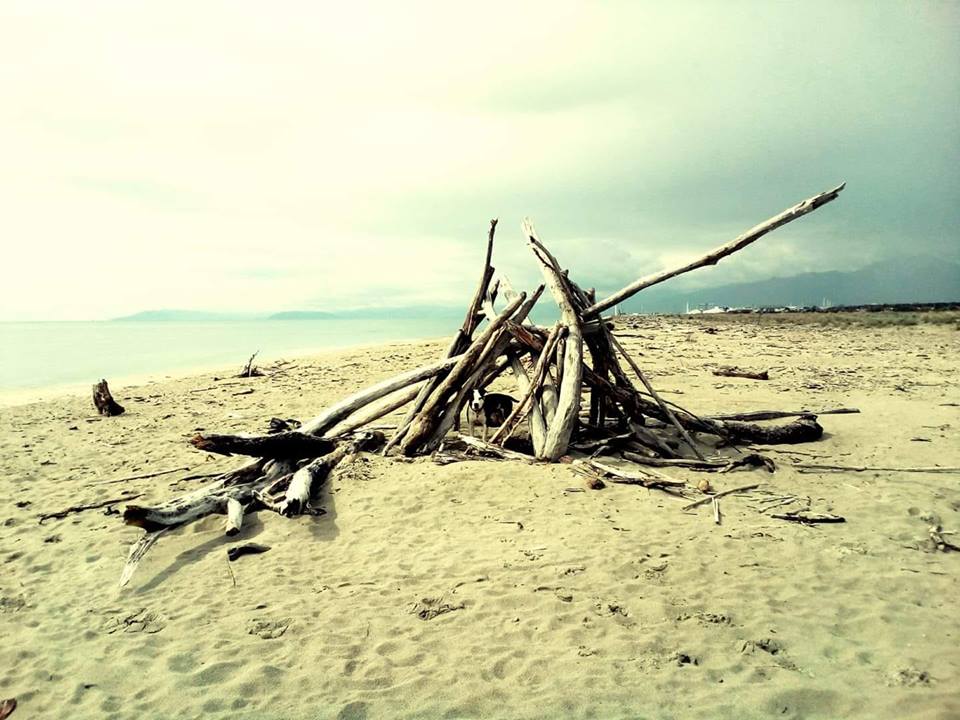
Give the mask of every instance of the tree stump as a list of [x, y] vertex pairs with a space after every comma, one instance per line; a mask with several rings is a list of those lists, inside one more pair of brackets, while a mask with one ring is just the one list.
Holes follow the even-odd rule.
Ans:
[[99, 414], [106, 416], [114, 416], [122, 414], [125, 410], [123, 406], [119, 405], [114, 399], [111, 394], [106, 380], [102, 379], [101, 381], [93, 386], [93, 402]]

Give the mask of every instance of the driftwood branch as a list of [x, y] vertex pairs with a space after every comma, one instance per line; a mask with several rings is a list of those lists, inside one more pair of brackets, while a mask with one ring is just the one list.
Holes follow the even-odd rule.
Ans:
[[718, 498], [737, 493], [749, 491], [760, 487], [760, 483], [745, 485], [709, 495], [704, 498], [700, 499], [681, 508], [684, 512], [703, 505], [712, 503]]
[[657, 393], [640, 368], [628, 354], [618, 340], [611, 333], [610, 338], [613, 345], [625, 359], [644, 386], [657, 403], [672, 425], [677, 429], [681, 436], [697, 458], [704, 461], [704, 458], [686, 429], [682, 426], [670, 408], [664, 402]]
[[535, 407], [539, 405], [537, 394], [545, 380], [552, 357], [552, 352], [557, 343], [566, 331], [566, 327], [558, 323], [548, 338], [533, 370], [531, 379], [526, 391], [514, 407], [511, 413], [496, 432], [489, 442], [493, 445], [501, 445], [512, 433], [521, 420], [526, 416], [528, 406]]
[[759, 371], [752, 371], [730, 366], [723, 366], [712, 371], [713, 376], [730, 377], [734, 377], [759, 380], [769, 380], [769, 373], [767, 370]]
[[265, 458], [301, 458], [314, 457], [331, 452], [335, 445], [334, 441], [298, 431], [288, 431], [279, 433], [257, 436], [198, 434], [191, 439], [190, 443], [199, 450], [224, 455], [234, 454]]
[[622, 302], [644, 289], [704, 266], [714, 265], [724, 258], [746, 247], [773, 230], [815, 210], [837, 198], [839, 194], [845, 187], [845, 183], [805, 200], [752, 228], [728, 243], [720, 246], [695, 261], [671, 270], [663, 271], [640, 279], [587, 308], [583, 313], [584, 318], [592, 317]]
[[524, 221], [523, 230], [529, 246], [540, 265], [545, 281], [560, 309], [563, 323], [566, 327], [567, 333], [562, 369], [562, 382], [559, 388], [556, 413], [550, 422], [541, 458], [555, 460], [565, 454], [575, 425], [578, 419], [581, 401], [581, 386], [583, 370], [583, 339], [580, 318], [575, 310], [570, 288], [556, 260], [538, 239], [535, 229], [529, 221]]
[[[466, 316], [462, 325], [455, 335], [445, 353], [444, 357], [449, 358], [462, 353], [472, 341], [472, 337], [480, 321], [480, 312], [495, 271], [492, 265], [492, 253], [498, 219], [491, 219], [489, 229], [484, 264], [478, 286], [466, 312]], [[416, 396], [411, 406], [396, 432], [383, 449], [385, 455], [403, 440], [417, 415], [420, 412], [442, 378], [444, 374], [438, 374], [426, 382]]]
[[740, 421], [724, 421], [720, 423], [728, 439], [733, 442], [746, 442], [765, 445], [789, 444], [811, 442], [820, 439], [823, 433], [823, 428], [813, 416], [803, 416], [793, 422], [782, 425], [769, 427]]
[[710, 416], [706, 419], [717, 421], [737, 420], [742, 421], [760, 421], [785, 418], [789, 417], [816, 416], [832, 414], [858, 414], [860, 409], [852, 408], [834, 408], [836, 409], [816, 410], [782, 411], [773, 410], [767, 411], [754, 411], [730, 414]]
[[387, 379], [377, 384], [364, 389], [338, 402], [301, 426], [301, 432], [317, 435], [322, 435], [328, 430], [358, 410], [396, 391], [439, 374], [453, 367], [463, 358], [458, 355], [443, 359]]

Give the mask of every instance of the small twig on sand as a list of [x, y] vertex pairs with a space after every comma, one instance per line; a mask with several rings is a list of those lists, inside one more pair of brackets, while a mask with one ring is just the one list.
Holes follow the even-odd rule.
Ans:
[[713, 376], [732, 377], [760, 380], [769, 380], [769, 375], [768, 371], [755, 371], [745, 370], [737, 367], [723, 366], [712, 371]]
[[842, 523], [846, 522], [845, 518], [841, 516], [830, 514], [819, 514], [801, 510], [783, 514], [771, 514], [770, 517], [807, 524], [830, 523]]
[[680, 509], [684, 511], [692, 509], [711, 502], [718, 498], [735, 493], [744, 492], [755, 489], [761, 485], [761, 483], [756, 483], [727, 490], [713, 494], [689, 504]]
[[715, 524], [720, 525], [721, 523], [721, 517], [719, 501], [715, 494], [712, 498], [712, 504]]

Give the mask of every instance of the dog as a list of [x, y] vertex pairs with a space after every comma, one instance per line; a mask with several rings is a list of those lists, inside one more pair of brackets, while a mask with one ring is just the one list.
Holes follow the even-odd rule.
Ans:
[[490, 393], [480, 389], [474, 389], [467, 410], [472, 411], [475, 423], [483, 424], [483, 439], [486, 441], [487, 429], [491, 427], [499, 427], [505, 422], [512, 412], [516, 400], [509, 395], [494, 392]]

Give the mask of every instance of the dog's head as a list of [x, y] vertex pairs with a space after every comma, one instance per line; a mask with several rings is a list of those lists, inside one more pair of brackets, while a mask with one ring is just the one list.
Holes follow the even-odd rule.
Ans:
[[484, 392], [478, 389], [474, 389], [471, 395], [470, 404], [470, 408], [475, 414], [479, 414], [483, 411], [484, 405], [483, 396], [484, 398]]

